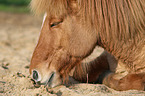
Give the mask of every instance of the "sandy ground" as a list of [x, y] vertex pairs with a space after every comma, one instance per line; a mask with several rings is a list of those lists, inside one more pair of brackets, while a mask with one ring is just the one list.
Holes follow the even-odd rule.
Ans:
[[78, 84], [74, 84], [70, 86], [61, 85], [57, 87], [50, 89], [48, 89], [43, 86], [36, 88], [32, 85], [29, 74], [29, 69], [30, 59], [33, 51], [38, 39], [39, 35], [39, 30], [40, 32], [42, 18], [41, 17], [37, 18], [32, 15], [28, 14], [16, 14], [0, 12], [0, 96], [145, 96], [145, 92], [143, 91], [130, 90], [128, 91], [116, 91], [104, 85], [98, 84], [84, 84], [80, 83]]

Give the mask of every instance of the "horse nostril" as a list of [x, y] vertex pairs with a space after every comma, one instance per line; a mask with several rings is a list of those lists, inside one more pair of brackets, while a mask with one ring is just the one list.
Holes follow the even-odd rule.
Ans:
[[36, 80], [38, 79], [38, 72], [34, 70], [33, 73], [33, 79]]

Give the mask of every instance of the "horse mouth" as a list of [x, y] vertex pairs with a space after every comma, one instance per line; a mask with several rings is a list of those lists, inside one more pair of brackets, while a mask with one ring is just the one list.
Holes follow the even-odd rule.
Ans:
[[40, 82], [37, 82], [33, 79], [31, 79], [32, 82], [35, 88], [39, 88], [41, 86]]

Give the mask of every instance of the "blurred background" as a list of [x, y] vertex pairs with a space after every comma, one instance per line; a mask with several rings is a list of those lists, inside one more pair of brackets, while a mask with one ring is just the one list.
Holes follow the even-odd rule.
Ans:
[[14, 13], [19, 12], [17, 13], [29, 12], [29, 7], [28, 7], [30, 0], [0, 0], [0, 11], [12, 12], [16, 12]]
[[34, 90], [28, 90], [30, 85], [31, 87], [32, 85], [29, 74], [29, 67], [32, 54], [38, 40], [39, 34], [41, 28], [42, 16], [37, 16], [39, 17], [34, 16], [32, 12], [30, 12], [30, 9], [29, 4], [31, 0], [0, 0], [0, 96], [35, 96], [36, 92], [30, 92]]

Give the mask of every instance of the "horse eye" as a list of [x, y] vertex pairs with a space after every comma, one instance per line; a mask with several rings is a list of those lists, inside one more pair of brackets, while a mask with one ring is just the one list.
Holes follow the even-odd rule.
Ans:
[[55, 22], [51, 24], [50, 23], [50, 27], [53, 27], [61, 23], [62, 21], [58, 22]]

